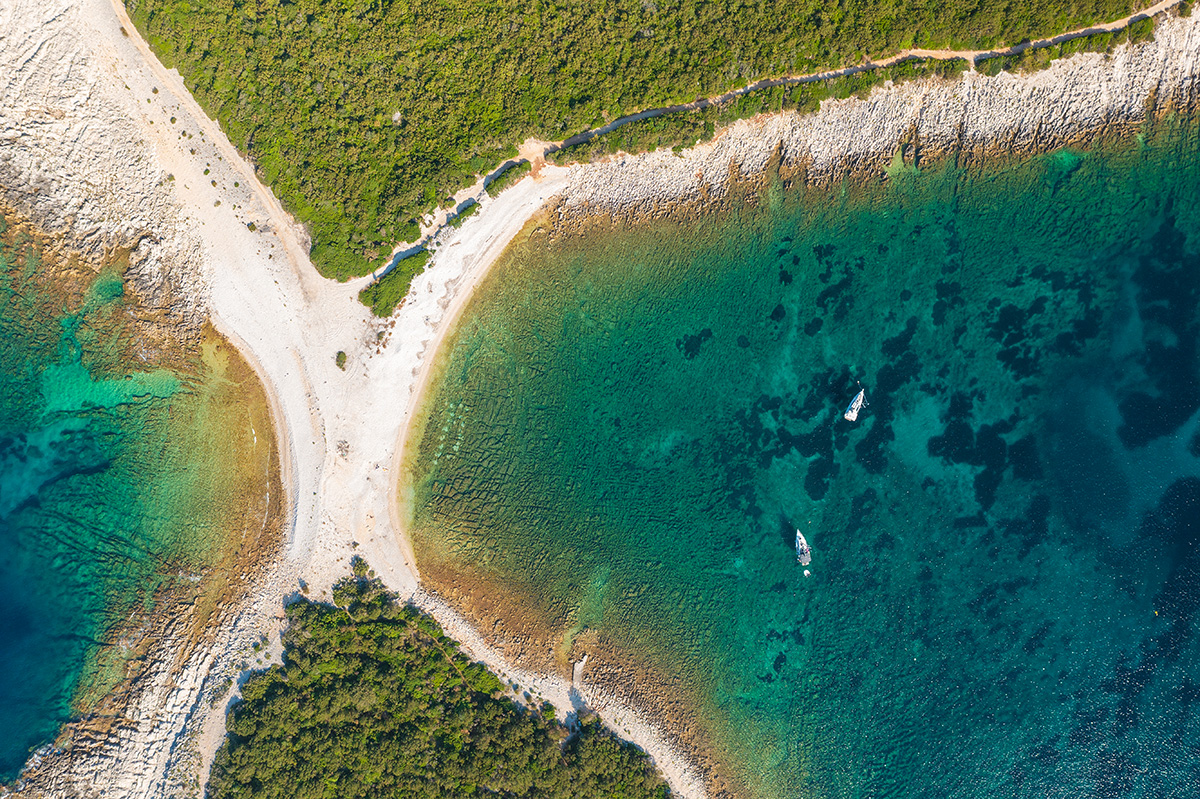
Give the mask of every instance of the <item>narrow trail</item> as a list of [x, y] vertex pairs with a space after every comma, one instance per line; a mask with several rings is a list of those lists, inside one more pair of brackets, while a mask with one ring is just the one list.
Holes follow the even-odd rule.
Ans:
[[628, 124], [677, 112], [698, 110], [728, 102], [750, 93], [772, 88], [818, 82], [888, 67], [915, 58], [942, 60], [964, 59], [973, 71], [979, 60], [1000, 56], [1016, 55], [1032, 49], [1040, 49], [1098, 33], [1118, 31], [1134, 23], [1157, 15], [1179, 4], [1183, 0], [1160, 0], [1153, 5], [1119, 20], [1087, 27], [1045, 38], [1021, 43], [1010, 47], [990, 50], [931, 50], [918, 48], [905, 50], [884, 59], [832, 70], [765, 79], [714, 97], [704, 98], [690, 102], [645, 110], [619, 118], [599, 128], [579, 133], [560, 142], [547, 143], [530, 140], [521, 147], [521, 157], [527, 157], [526, 151], [538, 145], [544, 145], [541, 157], [567, 147], [586, 142], [598, 136], [606, 134]]
[[[456, 205], [466, 197], [480, 195], [486, 183], [522, 161], [528, 161], [532, 166], [532, 173], [536, 177], [547, 155], [571, 146], [584, 143], [629, 124], [674, 113], [698, 110], [725, 103], [751, 93], [767, 89], [825, 81], [888, 67], [916, 58], [947, 61], [957, 59], [965, 60], [973, 72], [981, 59], [1021, 54], [1026, 51], [1055, 46], [1071, 40], [1100, 33], [1119, 31], [1141, 20], [1153, 17], [1179, 4], [1184, 0], [1160, 0], [1155, 4], [1116, 21], [1098, 24], [1040, 39], [1024, 42], [1005, 48], [986, 50], [936, 50], [917, 48], [908, 49], [883, 59], [866, 61], [862, 64], [817, 72], [764, 79], [716, 96], [698, 99], [691, 102], [642, 110], [619, 118], [601, 127], [581, 132], [558, 142], [553, 142], [531, 138], [520, 144], [517, 156], [503, 163], [471, 187], [455, 195]], [[416, 251], [435, 236], [447, 223], [448, 213], [438, 209], [433, 223], [422, 228], [422, 234], [415, 243], [403, 243], [396, 246], [386, 264], [372, 272], [355, 285], [365, 286], [378, 280], [393, 270], [402, 258]], [[117, 6], [122, 0], [112, 0]]]

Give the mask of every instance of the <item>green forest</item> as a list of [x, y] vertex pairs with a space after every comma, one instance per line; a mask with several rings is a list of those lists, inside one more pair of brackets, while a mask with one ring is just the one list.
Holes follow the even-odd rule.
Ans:
[[531, 135], [556, 142], [634, 111], [713, 96], [762, 78], [855, 64], [912, 47], [996, 47], [1126, 16], [1136, 0], [939, 0], [595, 0], [586, 4], [541, 0], [126, 0], [131, 16], [165, 64], [178, 68], [195, 97], [257, 166], [263, 179], [313, 234], [312, 261], [324, 275], [341, 279], [369, 273], [398, 241], [413, 241], [419, 216], [516, 153], [514, 146]]
[[504, 685], [481, 664], [471, 662], [427, 615], [395, 601], [377, 579], [368, 579], [364, 562], [356, 559], [356, 575], [335, 586], [333, 606], [301, 599], [288, 605], [283, 662], [249, 679], [228, 718], [229, 735], [215, 758], [207, 793], [209, 799], [315, 799], [335, 796], [344, 799], [447, 799], [485, 796], [596, 799], [664, 799], [668, 790], [642, 751], [613, 737], [593, 717], [570, 730], [554, 720], [550, 705], [545, 713], [523, 708], [504, 695]]

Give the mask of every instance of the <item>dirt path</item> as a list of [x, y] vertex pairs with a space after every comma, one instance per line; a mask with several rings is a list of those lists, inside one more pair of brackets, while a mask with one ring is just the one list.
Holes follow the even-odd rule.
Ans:
[[[887, 67], [915, 58], [942, 60], [964, 59], [972, 71], [982, 58], [1020, 54], [1026, 50], [1044, 48], [1093, 34], [1120, 30], [1140, 20], [1152, 17], [1178, 4], [1184, 0], [1160, 0], [1153, 5], [1121, 19], [995, 50], [933, 50], [917, 48], [905, 50], [887, 58], [832, 70], [764, 79], [714, 97], [703, 98], [687, 103], [648, 109], [621, 117], [599, 128], [581, 132], [558, 142], [529, 138], [519, 145], [517, 157], [505, 162], [470, 187], [461, 190], [454, 195], [456, 206], [467, 199], [480, 196], [486, 183], [496, 178], [507, 169], [523, 160], [530, 163], [533, 176], [538, 176], [547, 155], [568, 147], [586, 142], [631, 123], [679, 112], [697, 110], [724, 103], [753, 92], [771, 88], [824, 81]], [[428, 240], [447, 224], [449, 213], [444, 209], [434, 209], [433, 218], [422, 225], [421, 234], [416, 241], [396, 244], [386, 264], [372, 271], [367, 278], [358, 279], [354, 285], [359, 288], [379, 279], [395, 268], [400, 256]], [[120, 15], [124, 14], [122, 0], [112, 0]]]
[[520, 146], [521, 157], [530, 158], [536, 170], [539, 162], [530, 157], [541, 147], [540, 158], [563, 148], [586, 142], [628, 124], [677, 112], [697, 110], [724, 103], [753, 92], [784, 86], [791, 86], [823, 81], [887, 67], [915, 58], [942, 60], [964, 59], [973, 71], [978, 60], [999, 56], [1015, 55], [1031, 49], [1039, 49], [1095, 34], [1120, 30], [1140, 20], [1152, 17], [1179, 4], [1183, 0], [1160, 0], [1153, 5], [1119, 20], [1087, 27], [1045, 38], [1021, 43], [1010, 47], [991, 50], [948, 50], [908, 49], [883, 59], [833, 70], [765, 79], [714, 97], [704, 98], [687, 103], [645, 110], [619, 118], [599, 128], [579, 133], [560, 142], [550, 143], [530, 139]]

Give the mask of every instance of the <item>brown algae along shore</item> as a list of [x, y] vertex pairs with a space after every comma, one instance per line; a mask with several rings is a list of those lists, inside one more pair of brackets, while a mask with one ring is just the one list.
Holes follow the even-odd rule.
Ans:
[[[74, 251], [6, 209], [2, 227], [0, 314], [8, 337], [2, 372], [5, 398], [0, 419], [8, 453], [0, 465], [4, 494], [0, 507], [0, 528], [10, 554], [11, 583], [42, 603], [35, 611], [21, 603], [5, 610], [13, 625], [32, 627], [26, 636], [5, 642], [12, 656], [6, 662], [7, 708], [42, 708], [5, 721], [14, 746], [54, 742], [42, 764], [64, 750], [84, 751], [120, 729], [136, 695], [159, 657], [172, 667], [207, 647], [230, 607], [243, 601], [251, 589], [251, 577], [278, 549], [282, 519], [282, 495], [273, 433], [261, 386], [236, 351], [208, 325], [182, 325], [147, 304], [127, 278], [129, 255], [121, 251], [99, 260]], [[18, 767], [29, 753], [4, 751], [6, 767]], [[21, 673], [24, 655], [34, 655], [35, 675]], [[37, 784], [37, 769], [25, 774], [28, 784]], [[40, 698], [24, 697], [31, 688], [43, 691]], [[45, 686], [41, 675], [52, 676], [57, 685]]]

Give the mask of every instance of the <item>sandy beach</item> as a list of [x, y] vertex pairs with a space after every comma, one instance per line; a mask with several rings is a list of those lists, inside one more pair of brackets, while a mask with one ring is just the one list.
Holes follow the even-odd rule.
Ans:
[[203, 779], [222, 737], [231, 681], [259, 658], [250, 647], [264, 634], [278, 659], [283, 603], [304, 585], [309, 597], [323, 598], [361, 554], [389, 587], [431, 613], [465, 649], [511, 681], [570, 712], [575, 690], [612, 728], [647, 749], [680, 796], [705, 796], [704, 777], [652, 720], [587, 687], [587, 668], [577, 667], [574, 681], [518, 671], [454, 609], [423, 591], [397, 519], [396, 482], [405, 434], [428, 381], [435, 353], [490, 267], [520, 230], [555, 197], [559, 213], [651, 216], [725, 193], [732, 177], [753, 180], [776, 155], [814, 181], [851, 169], [879, 172], [887, 166], [901, 141], [915, 140], [931, 154], [957, 146], [963, 153], [1020, 152], [1081, 140], [1106, 126], [1140, 123], [1152, 95], [1159, 109], [1193, 102], [1200, 69], [1200, 25], [1172, 16], [1160, 22], [1156, 41], [1103, 54], [1081, 54], [1031, 76], [964, 74], [960, 79], [877, 88], [868, 99], [829, 102], [815, 115], [784, 114], [736, 123], [710, 142], [678, 156], [668, 151], [568, 168], [544, 166], [494, 200], [478, 190], [481, 213], [437, 238], [431, 267], [416, 279], [404, 305], [390, 319], [376, 319], [356, 298], [369, 277], [340, 284], [320, 277], [309, 261], [307, 236], [188, 92], [177, 72], [163, 68], [131, 25], [119, 0], [17, 0], [0, 10], [0, 86], [7, 101], [0, 109], [0, 189], [27, 214], [80, 249], [134, 248], [132, 279], [142, 293], [178, 308], [180, 316], [209, 317], [253, 365], [270, 397], [288, 495], [288, 536], [280, 562], [265, 566], [256, 593], [241, 606], [228, 608], [209, 646], [175, 670], [170, 639], [161, 642], [127, 716], [109, 738], [70, 754], [47, 752], [26, 775], [30, 794], [100, 796], [102, 784], [130, 798], [174, 794]]

